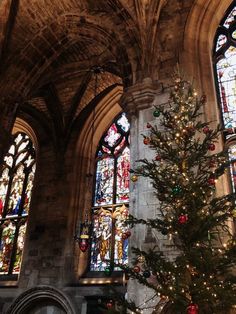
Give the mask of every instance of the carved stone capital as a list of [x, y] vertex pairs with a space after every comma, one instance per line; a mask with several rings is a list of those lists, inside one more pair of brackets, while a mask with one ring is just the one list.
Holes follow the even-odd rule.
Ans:
[[153, 82], [151, 78], [145, 78], [142, 82], [132, 86], [126, 89], [120, 100], [120, 104], [123, 110], [129, 115], [135, 115], [141, 110], [151, 107], [157, 94], [160, 93], [160, 86], [158, 86], [158, 84]]

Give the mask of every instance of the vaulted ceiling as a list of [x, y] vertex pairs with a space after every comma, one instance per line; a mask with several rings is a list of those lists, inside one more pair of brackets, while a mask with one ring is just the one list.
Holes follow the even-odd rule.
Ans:
[[7, 97], [21, 102], [21, 110], [41, 117], [55, 126], [62, 134], [94, 98], [96, 85], [96, 95], [106, 94], [119, 85], [127, 87], [140, 81], [147, 76], [155, 79], [164, 74], [161, 68], [172, 67], [176, 61], [181, 35], [192, 0], [72, 0], [1, 0], [0, 5], [0, 98]]

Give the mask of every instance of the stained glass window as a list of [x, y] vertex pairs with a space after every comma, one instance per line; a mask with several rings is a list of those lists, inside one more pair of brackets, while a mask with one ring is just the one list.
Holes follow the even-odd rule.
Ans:
[[119, 263], [126, 264], [128, 260], [128, 239], [124, 236], [127, 231], [127, 227], [123, 223], [126, 219], [128, 215], [129, 189], [130, 150], [129, 149], [129, 137], [130, 125], [125, 114], [121, 113], [114, 121], [102, 137], [96, 155], [96, 179], [93, 205], [92, 209], [93, 225], [93, 230], [91, 252], [90, 271], [103, 271], [108, 267], [113, 267], [114, 263]]
[[0, 180], [0, 275], [16, 274], [19, 273], [23, 251], [26, 228], [32, 189], [35, 170], [35, 150], [29, 137], [24, 133], [17, 133], [14, 137], [14, 139], [10, 148], [4, 159]]
[[215, 43], [213, 57], [215, 69], [218, 100], [220, 107], [224, 132], [223, 132], [225, 140], [229, 142], [230, 140], [229, 153], [229, 158], [231, 162], [230, 170], [232, 187], [236, 191], [236, 115], [236, 40], [236, 1], [234, 1], [226, 13], [218, 28], [215, 39]]

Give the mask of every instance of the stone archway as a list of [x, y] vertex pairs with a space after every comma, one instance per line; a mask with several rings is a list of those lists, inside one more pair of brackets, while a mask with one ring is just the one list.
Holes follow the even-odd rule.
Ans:
[[37, 286], [39, 287], [32, 288], [24, 292], [18, 296], [10, 307], [7, 311], [7, 314], [41, 314], [43, 309], [43, 313], [68, 314], [74, 314], [76, 313], [70, 301], [64, 293], [52, 287], [48, 286]]

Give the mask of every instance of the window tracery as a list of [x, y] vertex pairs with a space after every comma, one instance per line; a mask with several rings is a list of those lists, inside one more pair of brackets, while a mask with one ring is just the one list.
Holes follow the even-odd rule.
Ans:
[[25, 133], [19, 132], [13, 136], [15, 137], [4, 159], [0, 180], [0, 275], [6, 275], [19, 273], [24, 245], [25, 235], [26, 229], [32, 190], [35, 170], [35, 150], [31, 140]]

